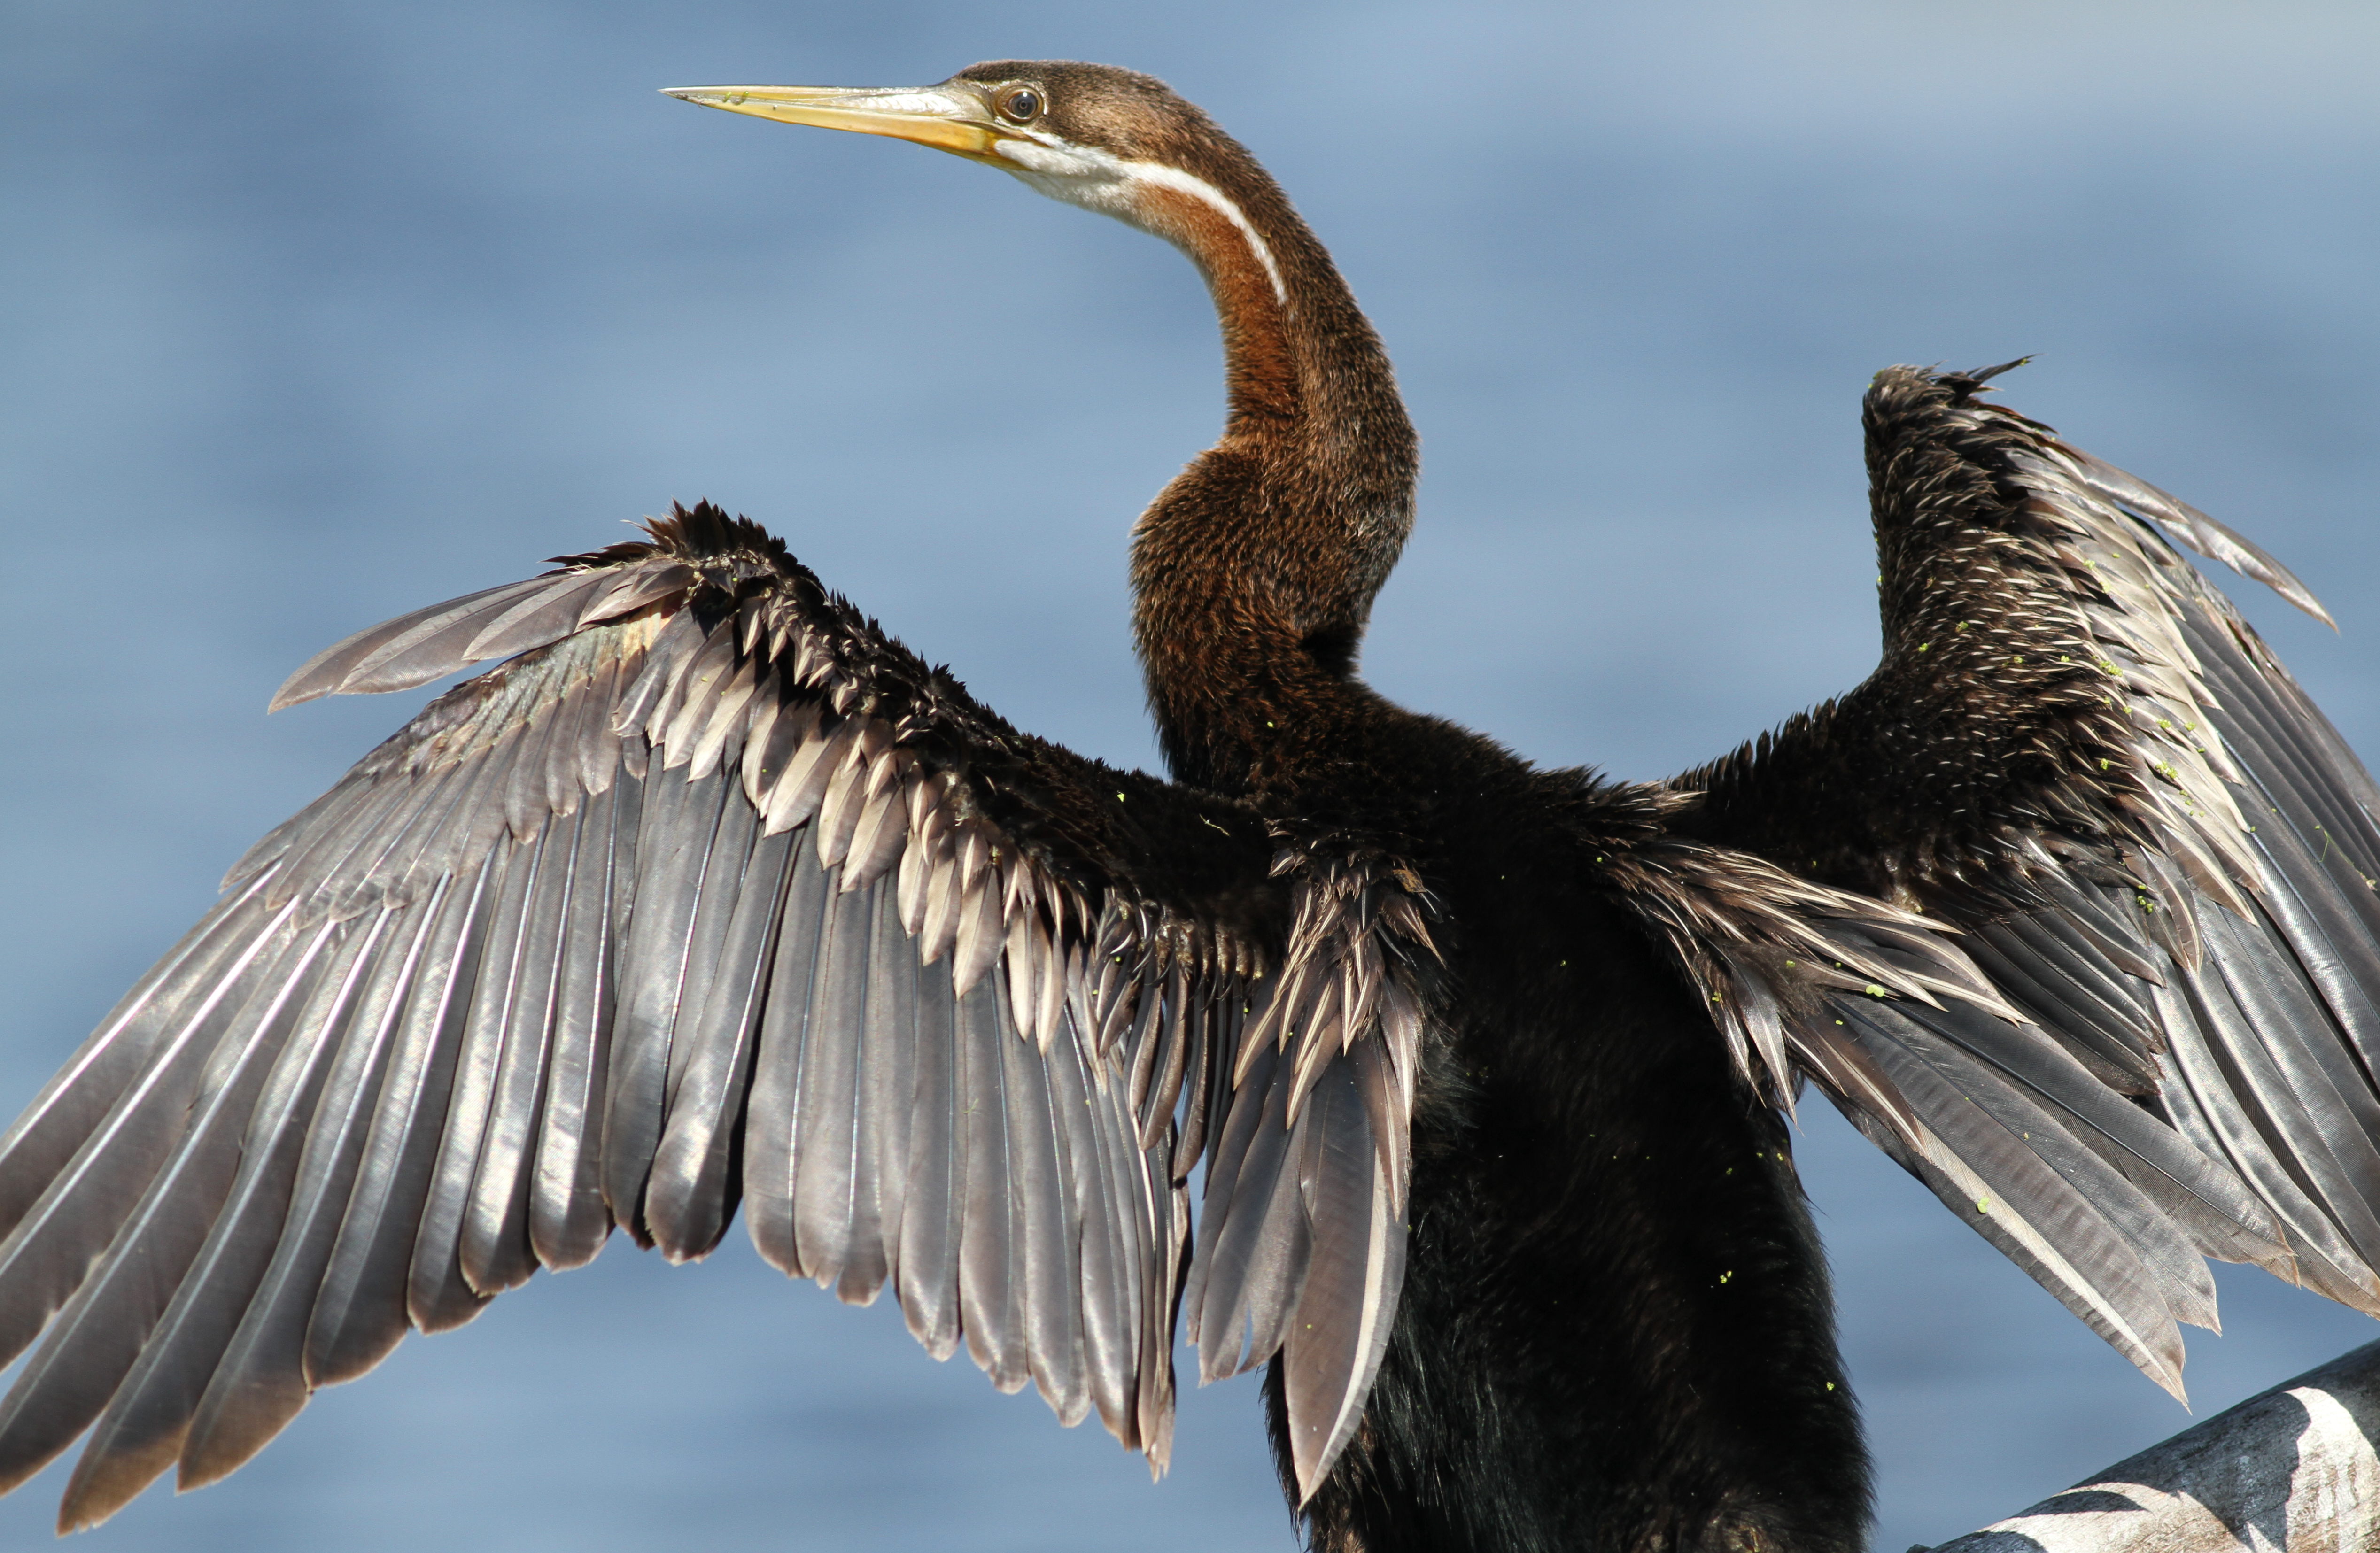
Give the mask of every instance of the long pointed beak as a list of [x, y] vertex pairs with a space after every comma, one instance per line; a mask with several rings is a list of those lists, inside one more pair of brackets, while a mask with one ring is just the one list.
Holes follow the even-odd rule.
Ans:
[[946, 86], [898, 89], [852, 89], [795, 86], [734, 85], [663, 89], [666, 94], [698, 104], [780, 121], [900, 139], [976, 159], [991, 159], [1004, 133], [977, 95]]

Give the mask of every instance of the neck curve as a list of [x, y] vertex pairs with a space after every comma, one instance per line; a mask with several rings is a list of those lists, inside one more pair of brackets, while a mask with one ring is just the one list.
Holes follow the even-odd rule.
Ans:
[[1132, 560], [1136, 645], [1166, 757], [1178, 779], [1232, 793], [1289, 782], [1368, 696], [1353, 675], [1372, 601], [1410, 532], [1418, 450], [1384, 350], [1324, 249], [1262, 168], [1221, 137], [1207, 164], [1137, 179], [1132, 220], [1187, 251], [1210, 285], [1223, 337], [1228, 411], [1222, 438], [1166, 487], [1136, 524]]

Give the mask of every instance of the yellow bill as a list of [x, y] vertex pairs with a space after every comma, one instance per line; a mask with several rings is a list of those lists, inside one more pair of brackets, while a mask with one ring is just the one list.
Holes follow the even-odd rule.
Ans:
[[948, 86], [892, 89], [856, 89], [795, 86], [729, 85], [663, 89], [667, 94], [690, 103], [783, 122], [901, 139], [975, 159], [990, 159], [1005, 132], [977, 92]]

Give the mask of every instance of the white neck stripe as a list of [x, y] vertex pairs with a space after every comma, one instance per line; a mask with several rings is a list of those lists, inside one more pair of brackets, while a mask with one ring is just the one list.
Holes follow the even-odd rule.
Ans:
[[1135, 162], [1122, 164], [1122, 168], [1133, 180], [1175, 190], [1196, 197], [1226, 218], [1243, 235], [1269, 277], [1278, 303], [1286, 308], [1287, 300], [1284, 282], [1269, 249], [1238, 206], [1214, 186], [1193, 175], [1165, 164]]
[[1147, 229], [1151, 229], [1131, 189], [1134, 185], [1164, 188], [1194, 197], [1221, 215], [1243, 236], [1270, 281], [1277, 303], [1287, 309], [1285, 280], [1265, 241], [1237, 205], [1214, 185], [1178, 168], [1152, 162], [1126, 161], [1100, 148], [1072, 145], [1048, 134], [1026, 131], [1002, 140], [997, 149], [1008, 170], [1046, 195], [1099, 212]]

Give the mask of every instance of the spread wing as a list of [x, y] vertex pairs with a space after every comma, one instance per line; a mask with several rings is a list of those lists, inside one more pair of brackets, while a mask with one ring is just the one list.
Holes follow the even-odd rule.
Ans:
[[1864, 1090], [1803, 1063], [1861, 1127], [2155, 1379], [2180, 1393], [2180, 1320], [2213, 1325], [2214, 1293], [2202, 1256], [2250, 1262], [2380, 1315], [2380, 791], [2252, 630], [2157, 529], [2322, 613], [2272, 558], [2194, 509], [2059, 442], [2048, 429], [1975, 397], [1990, 374], [1879, 373], [1864, 406], [1886, 638], [1883, 663], [1862, 686], [1673, 785], [1704, 795], [1677, 823], [1700, 840], [1755, 854], [1816, 884], [1909, 908], [1964, 929], [1953, 941], [2005, 1004], [1828, 991], [1809, 1026], [1883, 1080]]
[[[0, 1487], [16, 1486], [90, 1428], [60, 1524], [99, 1521], [177, 1461], [184, 1487], [233, 1471], [291, 1419], [313, 1389], [368, 1371], [406, 1332], [454, 1327], [535, 1270], [587, 1262], [617, 1227], [676, 1260], [708, 1254], [740, 1207], [762, 1256], [859, 1304], [892, 1287], [916, 1337], [939, 1358], [961, 1343], [1003, 1390], [1033, 1382], [1067, 1424], [1088, 1413], [1161, 1466], [1171, 1431], [1172, 1326], [1185, 1283], [1205, 1372], [1219, 1376], [1282, 1354], [1310, 1482], [1351, 1432], [1386, 1335], [1402, 1267], [1405, 1136], [1430, 951], [1418, 883], [1360, 847], [1285, 841], [1245, 806], [1102, 766], [1015, 732], [830, 595], [761, 530], [706, 505], [540, 577], [451, 601], [358, 634], [301, 667], [275, 701], [416, 686], [487, 659], [510, 660], [448, 693], [232, 868], [222, 902], [131, 991], [0, 1144], [0, 1364], [34, 1347], [0, 1410]], [[1212, 1159], [1194, 1258], [1184, 1181], [1202, 1154]]]

